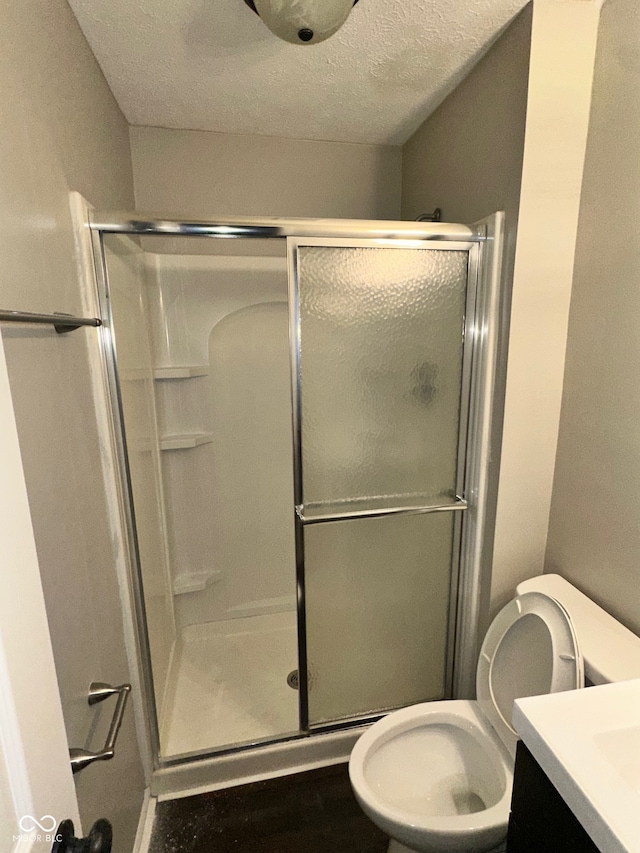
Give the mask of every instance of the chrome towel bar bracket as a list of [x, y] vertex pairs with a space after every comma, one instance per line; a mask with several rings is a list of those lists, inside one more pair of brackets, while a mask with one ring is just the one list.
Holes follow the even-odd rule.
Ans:
[[88, 703], [91, 706], [103, 701], [113, 695], [117, 695], [118, 697], [110, 727], [103, 749], [98, 752], [93, 752], [85, 749], [71, 748], [69, 752], [72, 772], [75, 774], [93, 762], [107, 760], [114, 758], [116, 741], [123, 717], [128, 697], [131, 690], [131, 684], [123, 684], [117, 687], [101, 682], [92, 682], [89, 688]]

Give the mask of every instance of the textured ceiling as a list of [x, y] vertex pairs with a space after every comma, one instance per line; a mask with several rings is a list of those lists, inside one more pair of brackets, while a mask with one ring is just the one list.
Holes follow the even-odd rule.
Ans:
[[69, 0], [123, 112], [131, 124], [340, 141], [401, 144], [468, 72], [501, 30], [525, 4], [527, 0], [360, 0], [342, 30], [324, 43], [308, 46], [291, 45], [276, 38], [241, 0]]

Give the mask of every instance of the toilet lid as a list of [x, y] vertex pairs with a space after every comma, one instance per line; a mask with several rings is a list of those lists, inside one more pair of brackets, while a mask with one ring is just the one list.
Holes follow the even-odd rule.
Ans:
[[482, 711], [513, 756], [518, 737], [511, 721], [514, 699], [581, 688], [584, 682], [583, 665], [574, 629], [569, 614], [558, 601], [540, 592], [527, 592], [511, 601], [498, 613], [488, 630], [479, 657], [476, 682], [477, 698]]

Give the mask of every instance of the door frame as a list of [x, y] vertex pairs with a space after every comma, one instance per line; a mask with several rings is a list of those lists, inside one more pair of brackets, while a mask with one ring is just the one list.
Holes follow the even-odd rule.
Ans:
[[50, 853], [57, 826], [64, 819], [70, 817], [79, 833], [80, 819], [75, 787], [69, 761], [69, 752], [42, 587], [3, 344], [0, 336], [0, 534], [0, 733], [9, 795], [13, 802], [16, 823], [11, 832], [12, 853]]

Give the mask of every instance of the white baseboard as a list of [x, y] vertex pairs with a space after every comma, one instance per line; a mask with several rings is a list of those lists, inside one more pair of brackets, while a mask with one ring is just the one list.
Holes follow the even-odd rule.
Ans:
[[147, 853], [149, 848], [155, 815], [157, 799], [151, 795], [149, 789], [146, 788], [132, 853]]

